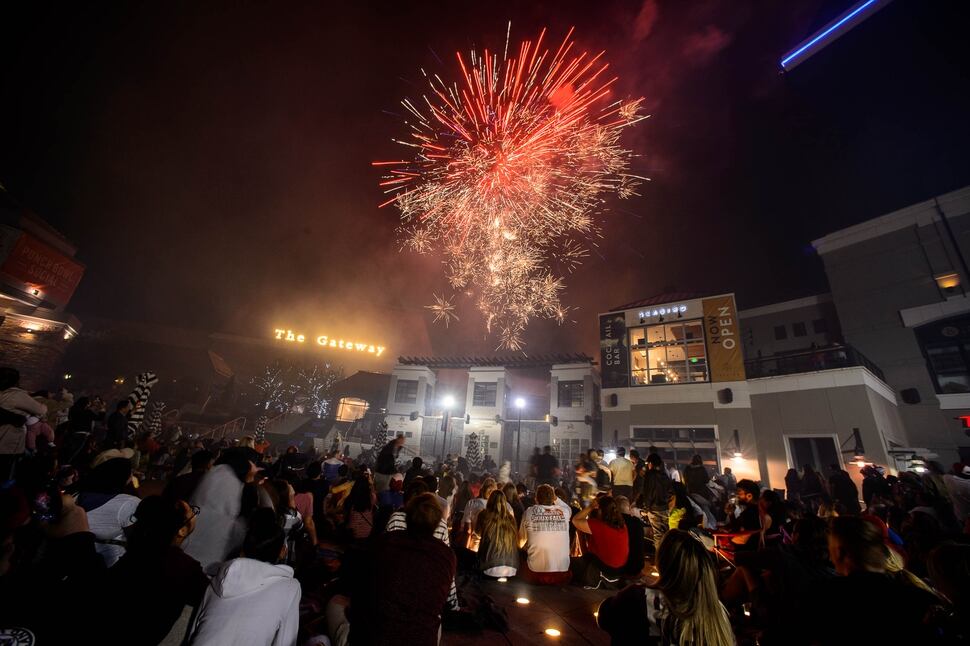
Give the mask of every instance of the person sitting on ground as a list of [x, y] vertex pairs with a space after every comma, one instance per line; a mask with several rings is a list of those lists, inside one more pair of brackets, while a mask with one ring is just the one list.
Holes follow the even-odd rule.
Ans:
[[183, 475], [177, 475], [168, 484], [165, 489], [165, 495], [173, 500], [181, 500], [186, 501], [191, 499], [192, 495], [204, 476], [213, 467], [214, 455], [209, 451], [203, 449], [194, 453], [191, 457], [191, 472]]
[[731, 544], [737, 549], [747, 546], [754, 550], [760, 542], [756, 539], [752, 540], [752, 536], [761, 529], [761, 520], [759, 512], [758, 500], [760, 496], [760, 489], [756, 483], [748, 479], [743, 479], [738, 482], [736, 493], [738, 501], [737, 507], [729, 510], [727, 522], [724, 527], [725, 532], [739, 535], [731, 538]]
[[474, 529], [478, 514], [484, 511], [488, 499], [492, 492], [496, 490], [497, 486], [496, 482], [491, 478], [486, 478], [481, 485], [478, 496], [470, 500], [466, 505], [463, 512], [462, 525], [470, 531]]
[[706, 517], [700, 507], [690, 497], [684, 484], [680, 482], [672, 482], [672, 492], [669, 515], [669, 529], [682, 529], [686, 531], [704, 524]]
[[425, 474], [421, 478], [427, 486], [429, 491], [437, 496], [441, 505], [445, 517], [447, 518], [449, 510], [448, 509], [448, 501], [438, 493], [439, 481], [437, 477], [431, 474]]
[[[105, 586], [106, 596], [101, 601], [111, 608], [116, 620], [106, 623], [101, 634], [102, 643], [154, 646], [162, 642], [187, 606], [198, 607], [210, 582], [200, 564], [181, 550], [180, 544], [193, 531], [198, 510], [190, 508], [184, 501], [150, 495], [140, 502], [135, 513], [135, 522], [127, 529], [127, 551], [114, 566], [108, 570]], [[149, 607], [151, 612], [142, 612]]]
[[360, 475], [356, 480], [344, 503], [344, 523], [354, 541], [362, 541], [370, 537], [374, 527], [374, 519], [376, 508], [376, 494], [371, 483], [370, 478], [366, 475]]
[[[929, 610], [937, 601], [932, 594], [888, 575], [886, 568], [888, 551], [883, 534], [875, 524], [861, 517], [841, 516], [830, 520], [828, 539], [829, 557], [839, 576], [822, 582], [808, 595], [799, 615], [801, 623], [790, 625], [785, 637], [786, 644], [831, 643], [831, 629], [838, 627], [840, 643], [873, 643], [920, 644], [932, 642], [928, 627], [924, 622]], [[881, 621], [859, 621], [859, 617], [880, 617]], [[827, 621], [816, 621], [820, 617], [825, 617]]]
[[628, 556], [625, 566], [620, 570], [623, 576], [636, 579], [641, 577], [645, 562], [646, 554], [644, 532], [644, 523], [639, 516], [633, 515], [630, 501], [624, 496], [616, 496], [615, 500], [625, 522], [628, 535]]
[[448, 546], [435, 538], [435, 533], [442, 523], [442, 511], [436, 496], [427, 491], [409, 499], [405, 508], [407, 530], [387, 532], [377, 540], [372, 555], [364, 564], [364, 571], [355, 580], [356, 586], [351, 597], [350, 611], [350, 645], [405, 644], [416, 646], [436, 646], [439, 642], [442, 610], [449, 596], [449, 590], [456, 571], [456, 557]]
[[479, 558], [479, 567], [484, 575], [494, 577], [508, 577], [515, 576], [519, 565], [517, 530], [513, 513], [509, 510], [509, 504], [503, 492], [495, 489], [489, 496], [486, 508], [476, 518], [475, 532], [480, 537]]
[[86, 511], [88, 524], [95, 537], [97, 551], [103, 558], [107, 567], [114, 565], [125, 552], [125, 541], [124, 530], [132, 523], [131, 518], [135, 513], [140, 499], [129, 493], [132, 480], [131, 449], [125, 449], [127, 457], [119, 457], [111, 458], [96, 466], [81, 483], [77, 504]]
[[523, 503], [519, 495], [518, 490], [515, 485], [510, 482], [504, 485], [501, 489], [510, 505], [512, 509], [515, 520], [516, 527], [518, 527], [522, 520], [524, 510]]
[[572, 511], [569, 505], [558, 498], [550, 484], [541, 484], [536, 491], [536, 504], [525, 510], [519, 529], [519, 547], [526, 549], [528, 557], [520, 572], [525, 580], [531, 583], [550, 585], [565, 585], [571, 580], [570, 561], [570, 542], [569, 521]]
[[344, 507], [344, 501], [352, 489], [355, 481], [349, 477], [350, 473], [349, 467], [343, 463], [338, 470], [338, 479], [331, 483], [329, 494], [324, 503], [324, 511], [325, 515], [330, 516], [337, 524], [342, 524], [344, 519], [343, 515]]
[[322, 475], [325, 480], [329, 482], [333, 482], [337, 479], [340, 466], [345, 463], [339, 458], [339, 451], [336, 450], [329, 453], [326, 460], [322, 464]]
[[404, 482], [404, 478], [402, 474], [396, 473], [391, 475], [388, 488], [378, 494], [378, 502], [381, 507], [389, 508], [391, 512], [396, 511], [402, 508], [404, 503], [403, 496]]
[[[591, 504], [572, 518], [573, 525], [582, 533], [588, 536], [583, 556], [583, 563], [586, 569], [581, 579], [590, 582], [601, 576], [610, 582], [616, 582], [629, 557], [629, 538], [625, 521], [615, 501], [611, 496], [603, 495], [592, 500]], [[593, 576], [598, 571], [599, 575]]]
[[310, 545], [316, 545], [316, 536], [309, 537], [302, 515], [296, 508], [296, 500], [295, 491], [291, 484], [286, 480], [279, 478], [268, 483], [268, 489], [277, 517], [278, 522], [284, 531], [287, 551], [285, 564], [297, 567], [298, 557], [301, 557], [300, 564], [305, 553], [303, 548], [307, 547], [304, 540], [306, 538]]
[[671, 528], [662, 539], [655, 564], [660, 576], [654, 588], [639, 584], [629, 586], [613, 597], [602, 601], [597, 616], [598, 626], [611, 635], [613, 646], [623, 646], [646, 643], [674, 644], [682, 646], [734, 646], [735, 639], [726, 609], [718, 600], [716, 579], [717, 570], [713, 555], [687, 532]]
[[444, 502], [443, 512], [446, 520], [450, 518], [453, 509], [452, 505], [457, 489], [457, 485], [454, 476], [445, 473], [438, 481], [437, 494]]
[[260, 508], [253, 512], [243, 545], [242, 556], [222, 564], [207, 590], [192, 627], [189, 643], [193, 645], [274, 646], [295, 646], [298, 636], [301, 589], [290, 566], [277, 564], [286, 557], [285, 535], [272, 509]]

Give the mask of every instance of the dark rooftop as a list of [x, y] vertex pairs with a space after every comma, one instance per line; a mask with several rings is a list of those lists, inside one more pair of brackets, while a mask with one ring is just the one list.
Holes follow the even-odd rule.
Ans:
[[450, 369], [466, 369], [476, 366], [487, 366], [517, 368], [538, 368], [550, 366], [554, 364], [583, 363], [594, 363], [593, 359], [584, 353], [571, 353], [567, 354], [544, 354], [531, 356], [521, 355], [515, 355], [484, 357], [460, 357], [456, 356], [448, 357], [398, 357], [398, 363], [404, 365], [419, 365], [431, 368]]

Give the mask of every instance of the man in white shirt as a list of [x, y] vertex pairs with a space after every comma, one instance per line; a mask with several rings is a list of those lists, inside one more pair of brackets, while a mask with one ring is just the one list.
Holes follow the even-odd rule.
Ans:
[[571, 578], [570, 561], [569, 522], [572, 511], [570, 507], [556, 496], [553, 488], [548, 485], [540, 485], [536, 491], [536, 504], [525, 510], [519, 531], [519, 546], [527, 549], [528, 555], [526, 567], [520, 569], [519, 574], [531, 583], [555, 585], [565, 585]]
[[612, 475], [612, 479], [613, 487], [612, 491], [614, 496], [625, 496], [628, 500], [632, 499], [634, 472], [634, 466], [632, 462], [625, 457], [626, 451], [624, 447], [619, 447], [616, 452], [617, 457], [609, 463], [609, 469]]

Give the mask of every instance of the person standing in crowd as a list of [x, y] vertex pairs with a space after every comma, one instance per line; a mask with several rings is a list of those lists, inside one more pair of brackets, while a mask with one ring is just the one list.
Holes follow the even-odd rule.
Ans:
[[222, 564], [207, 590], [192, 627], [189, 643], [194, 646], [222, 645], [245, 646], [296, 646], [298, 635], [301, 586], [295, 579], [293, 567], [278, 564], [286, 557], [285, 535], [273, 510], [262, 508], [253, 512], [243, 544], [242, 556]]
[[547, 445], [542, 448], [542, 453], [538, 459], [537, 464], [537, 485], [547, 484], [554, 487], [558, 485], [560, 475], [559, 460], [552, 454], [550, 446]]
[[426, 491], [410, 499], [405, 508], [407, 530], [387, 532], [378, 539], [371, 555], [363, 564], [363, 572], [354, 580], [355, 587], [349, 612], [351, 645], [404, 644], [416, 646], [435, 646], [439, 643], [442, 609], [445, 605], [456, 570], [456, 558], [454, 552], [434, 535], [442, 520], [442, 511], [436, 496]]
[[165, 495], [173, 500], [189, 501], [204, 476], [212, 469], [214, 458], [210, 451], [203, 449], [194, 453], [191, 458], [191, 472], [182, 475], [178, 475], [167, 484], [165, 491]]
[[669, 528], [669, 519], [670, 499], [672, 495], [672, 483], [658, 454], [652, 452], [647, 459], [647, 469], [644, 474], [644, 480], [642, 498], [642, 507], [647, 513], [647, 517], [652, 529], [655, 554], [658, 549], [662, 538]]
[[27, 422], [29, 417], [43, 418], [47, 411], [46, 407], [34, 399], [24, 390], [19, 387], [20, 375], [16, 369], [5, 367], [0, 369], [0, 408], [9, 413], [0, 422], [0, 485], [13, 476], [15, 463], [24, 455], [26, 448]]
[[160, 644], [176, 623], [186, 606], [198, 608], [210, 582], [200, 564], [182, 551], [179, 545], [193, 532], [197, 511], [181, 500], [149, 495], [138, 504], [134, 523], [127, 532], [127, 547], [124, 555], [107, 573], [103, 603], [114, 612], [114, 620], [103, 625], [101, 636], [105, 643], [153, 646]]
[[626, 458], [626, 451], [624, 447], [619, 447], [616, 452], [617, 457], [610, 462], [608, 466], [612, 477], [612, 492], [614, 496], [623, 496], [629, 500], [632, 496], [633, 491], [634, 471], [634, 466], [632, 462]]
[[527, 551], [527, 560], [520, 572], [525, 580], [531, 583], [550, 585], [565, 585], [571, 580], [569, 523], [572, 511], [568, 504], [559, 499], [550, 485], [541, 483], [536, 491], [536, 504], [525, 510], [519, 529], [519, 546]]
[[[786, 496], [786, 500], [796, 502], [801, 501], [801, 479], [797, 470], [793, 468], [789, 468], [785, 476]], [[730, 489], [726, 491], [734, 491], [734, 488]]]
[[374, 480], [375, 480], [375, 487], [378, 493], [387, 489], [391, 475], [397, 471], [397, 460], [405, 442], [404, 434], [398, 434], [392, 442], [388, 442], [381, 450], [376, 460]]
[[613, 597], [605, 600], [600, 606], [597, 615], [598, 625], [611, 636], [615, 645], [627, 645], [647, 643], [705, 646], [734, 646], [735, 639], [727, 611], [718, 599], [717, 588], [717, 570], [714, 558], [702, 545], [687, 532], [672, 529], [661, 542], [656, 561], [659, 578], [655, 587], [640, 585], [629, 586]]
[[323, 477], [328, 483], [337, 480], [339, 467], [345, 463], [340, 459], [338, 451], [331, 451], [322, 465], [323, 469], [322, 471]]
[[827, 494], [824, 481], [810, 464], [805, 464], [803, 468], [803, 473], [801, 481], [801, 498], [809, 510], [816, 511], [823, 501], [823, 497]]
[[835, 503], [839, 504], [844, 511], [850, 514], [857, 515], [861, 513], [861, 507], [859, 501], [858, 488], [852, 480], [849, 473], [836, 464], [830, 465], [830, 473], [828, 483], [832, 498]]
[[97, 465], [82, 481], [77, 502], [86, 512], [89, 526], [95, 537], [97, 552], [103, 557], [107, 567], [114, 565], [125, 552], [125, 530], [131, 523], [139, 502], [137, 497], [126, 492], [132, 482], [131, 449], [125, 449], [126, 457], [113, 457]]
[[944, 482], [949, 493], [956, 519], [961, 527], [965, 527], [970, 519], [970, 467], [958, 463], [953, 465], [952, 473], [944, 476]]
[[108, 417], [106, 443], [109, 448], [124, 448], [128, 438], [128, 425], [129, 415], [131, 411], [131, 405], [128, 399], [123, 399], [117, 403], [115, 411]]
[[497, 466], [490, 454], [486, 454], [483, 460], [482, 467], [484, 472], [492, 474], [496, 473]]
[[404, 483], [405, 487], [415, 479], [424, 476], [426, 472], [424, 466], [422, 457], [417, 456], [412, 459], [410, 466], [404, 475]]
[[731, 467], [724, 467], [723, 474], [716, 479], [726, 492], [732, 492], [736, 490], [737, 484], [737, 479], [732, 470]]
[[217, 463], [201, 480], [190, 501], [192, 505], [199, 507], [202, 511], [197, 519], [195, 531], [182, 543], [185, 552], [200, 562], [206, 568], [223, 561], [235, 550], [241, 546], [246, 534], [246, 521], [243, 504], [244, 485], [254, 482], [257, 467], [245, 449], [224, 449]]

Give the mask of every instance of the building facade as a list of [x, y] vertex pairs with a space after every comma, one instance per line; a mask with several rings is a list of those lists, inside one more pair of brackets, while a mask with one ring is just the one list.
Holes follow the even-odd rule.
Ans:
[[[878, 376], [878, 369], [852, 349], [820, 334], [807, 344], [807, 352], [799, 348], [765, 354], [748, 364], [742, 351], [745, 338], [757, 339], [761, 329], [773, 334], [775, 327], [824, 318], [817, 307], [822, 300], [748, 311], [745, 319], [738, 315], [733, 294], [698, 297], [688, 294], [664, 295], [622, 306], [599, 316], [602, 376], [602, 419], [605, 447], [622, 446], [659, 454], [670, 465], [684, 466], [698, 454], [710, 468], [720, 470], [729, 465], [737, 476], [751, 478], [773, 488], [783, 488], [786, 470], [810, 464], [826, 472], [830, 465], [848, 466], [848, 454], [864, 448], [865, 460], [895, 467], [894, 445], [903, 446], [905, 439], [893, 392]], [[858, 467], [849, 471], [859, 481]]]
[[970, 460], [970, 440], [964, 432], [962, 416], [970, 415], [970, 298], [967, 294], [968, 280], [967, 258], [970, 253], [970, 186], [830, 234], [813, 242], [823, 261], [845, 341], [863, 352], [881, 367], [888, 383], [900, 401], [899, 410], [905, 429], [904, 445], [925, 447], [945, 464], [959, 459]]

